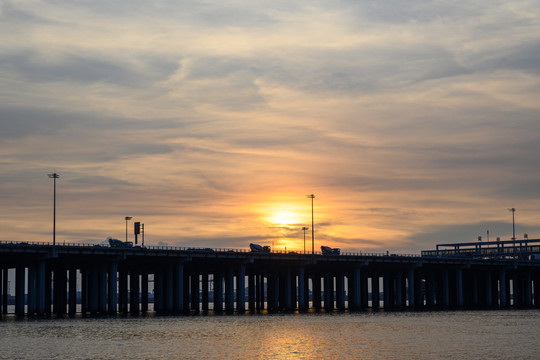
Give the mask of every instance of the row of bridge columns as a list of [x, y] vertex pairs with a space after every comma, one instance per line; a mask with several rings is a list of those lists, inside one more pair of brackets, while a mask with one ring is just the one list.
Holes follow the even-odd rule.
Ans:
[[[145, 269], [130, 268], [112, 261], [79, 267], [71, 266], [48, 265], [44, 260], [15, 268], [15, 315], [110, 314], [136, 314], [149, 312], [149, 279], [153, 275], [153, 310], [159, 313], [219, 312], [271, 311], [344, 310], [360, 311], [367, 308], [378, 309], [421, 309], [533, 307], [540, 307], [540, 273], [510, 269], [492, 269], [488, 270], [465, 268], [445, 269], [413, 267], [388, 270], [373, 268], [368, 266], [349, 269], [329, 269], [323, 273], [313, 266], [295, 266], [261, 269], [244, 265], [229, 265], [207, 270], [188, 266], [184, 263], [171, 263]], [[7, 314], [8, 296], [8, 268], [1, 268], [0, 305], [3, 314]]]

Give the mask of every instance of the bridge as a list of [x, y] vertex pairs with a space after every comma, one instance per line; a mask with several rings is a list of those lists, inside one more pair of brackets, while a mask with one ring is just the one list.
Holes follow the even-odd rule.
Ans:
[[[439, 249], [416, 255], [347, 253], [335, 254], [283, 252], [252, 252], [246, 249], [207, 249], [151, 246], [143, 247], [115, 247], [101, 245], [0, 242], [0, 306], [2, 315], [13, 314], [20, 316], [58, 316], [155, 313], [162, 314], [273, 312], [397, 310], [524, 308], [540, 307], [540, 260], [531, 253], [540, 244], [540, 240], [528, 240], [528, 244], [504, 243], [504, 251], [482, 251], [489, 247], [471, 249], [463, 244], [449, 250]], [[10, 282], [14, 282], [14, 294], [10, 293]]]

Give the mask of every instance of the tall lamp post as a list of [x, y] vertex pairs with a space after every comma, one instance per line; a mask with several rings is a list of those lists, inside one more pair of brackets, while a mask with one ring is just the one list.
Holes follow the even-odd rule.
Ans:
[[50, 173], [52, 174], [48, 174], [48, 177], [53, 179], [53, 205], [53, 246], [55, 246], [55, 233], [56, 213], [56, 179], [60, 177], [60, 175], [56, 173]]
[[132, 219], [132, 217], [128, 216], [125, 217], [126, 225], [126, 230], [125, 241], [127, 244], [128, 240], [128, 221]]
[[514, 261], [516, 257], [516, 246], [515, 229], [515, 214], [514, 216], [516, 209], [514, 208], [507, 209], [512, 212], [512, 217], [513, 231], [512, 242], [513, 240], [513, 245]]
[[313, 208], [313, 203], [315, 196], [314, 194], [308, 194], [310, 195], [306, 195], [306, 197], [311, 199], [312, 220], [312, 228], [311, 226], [312, 232], [312, 255], [314, 255], [314, 225]]
[[302, 227], [302, 229], [304, 233], [304, 255], [306, 251], [306, 231], [307, 229], [308, 231], [309, 227], [304, 227], [306, 226]]

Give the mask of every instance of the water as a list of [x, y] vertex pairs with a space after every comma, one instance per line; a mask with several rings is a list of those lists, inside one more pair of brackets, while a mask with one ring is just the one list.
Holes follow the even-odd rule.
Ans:
[[540, 310], [510, 311], [444, 312], [404, 312], [388, 313], [382, 312], [331, 314], [320, 313], [271, 315], [191, 316], [178, 317], [88, 318], [38, 320], [17, 320], [10, 318], [0, 321], [0, 359], [249, 359], [510, 359], [540, 359], [540, 343], [536, 336], [540, 326]]

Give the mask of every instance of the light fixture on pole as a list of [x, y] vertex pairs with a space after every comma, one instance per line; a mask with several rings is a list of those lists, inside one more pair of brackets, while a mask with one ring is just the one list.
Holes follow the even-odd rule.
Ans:
[[302, 229], [304, 233], [304, 255], [306, 251], [305, 244], [306, 246], [306, 230], [310, 229], [308, 228], [310, 227], [304, 227], [306, 226], [302, 227]]
[[314, 223], [313, 208], [313, 204], [315, 196], [314, 194], [308, 194], [310, 195], [306, 195], [306, 197], [311, 199], [312, 220], [312, 228], [311, 226], [312, 232], [312, 255], [314, 255]]
[[132, 219], [132, 217], [128, 216], [125, 217], [126, 225], [126, 232], [125, 241], [127, 245], [128, 239], [128, 221]]
[[56, 179], [60, 177], [60, 175], [56, 173], [50, 173], [52, 174], [48, 174], [48, 177], [53, 179], [53, 205], [53, 246], [55, 246], [55, 233], [56, 213]]

